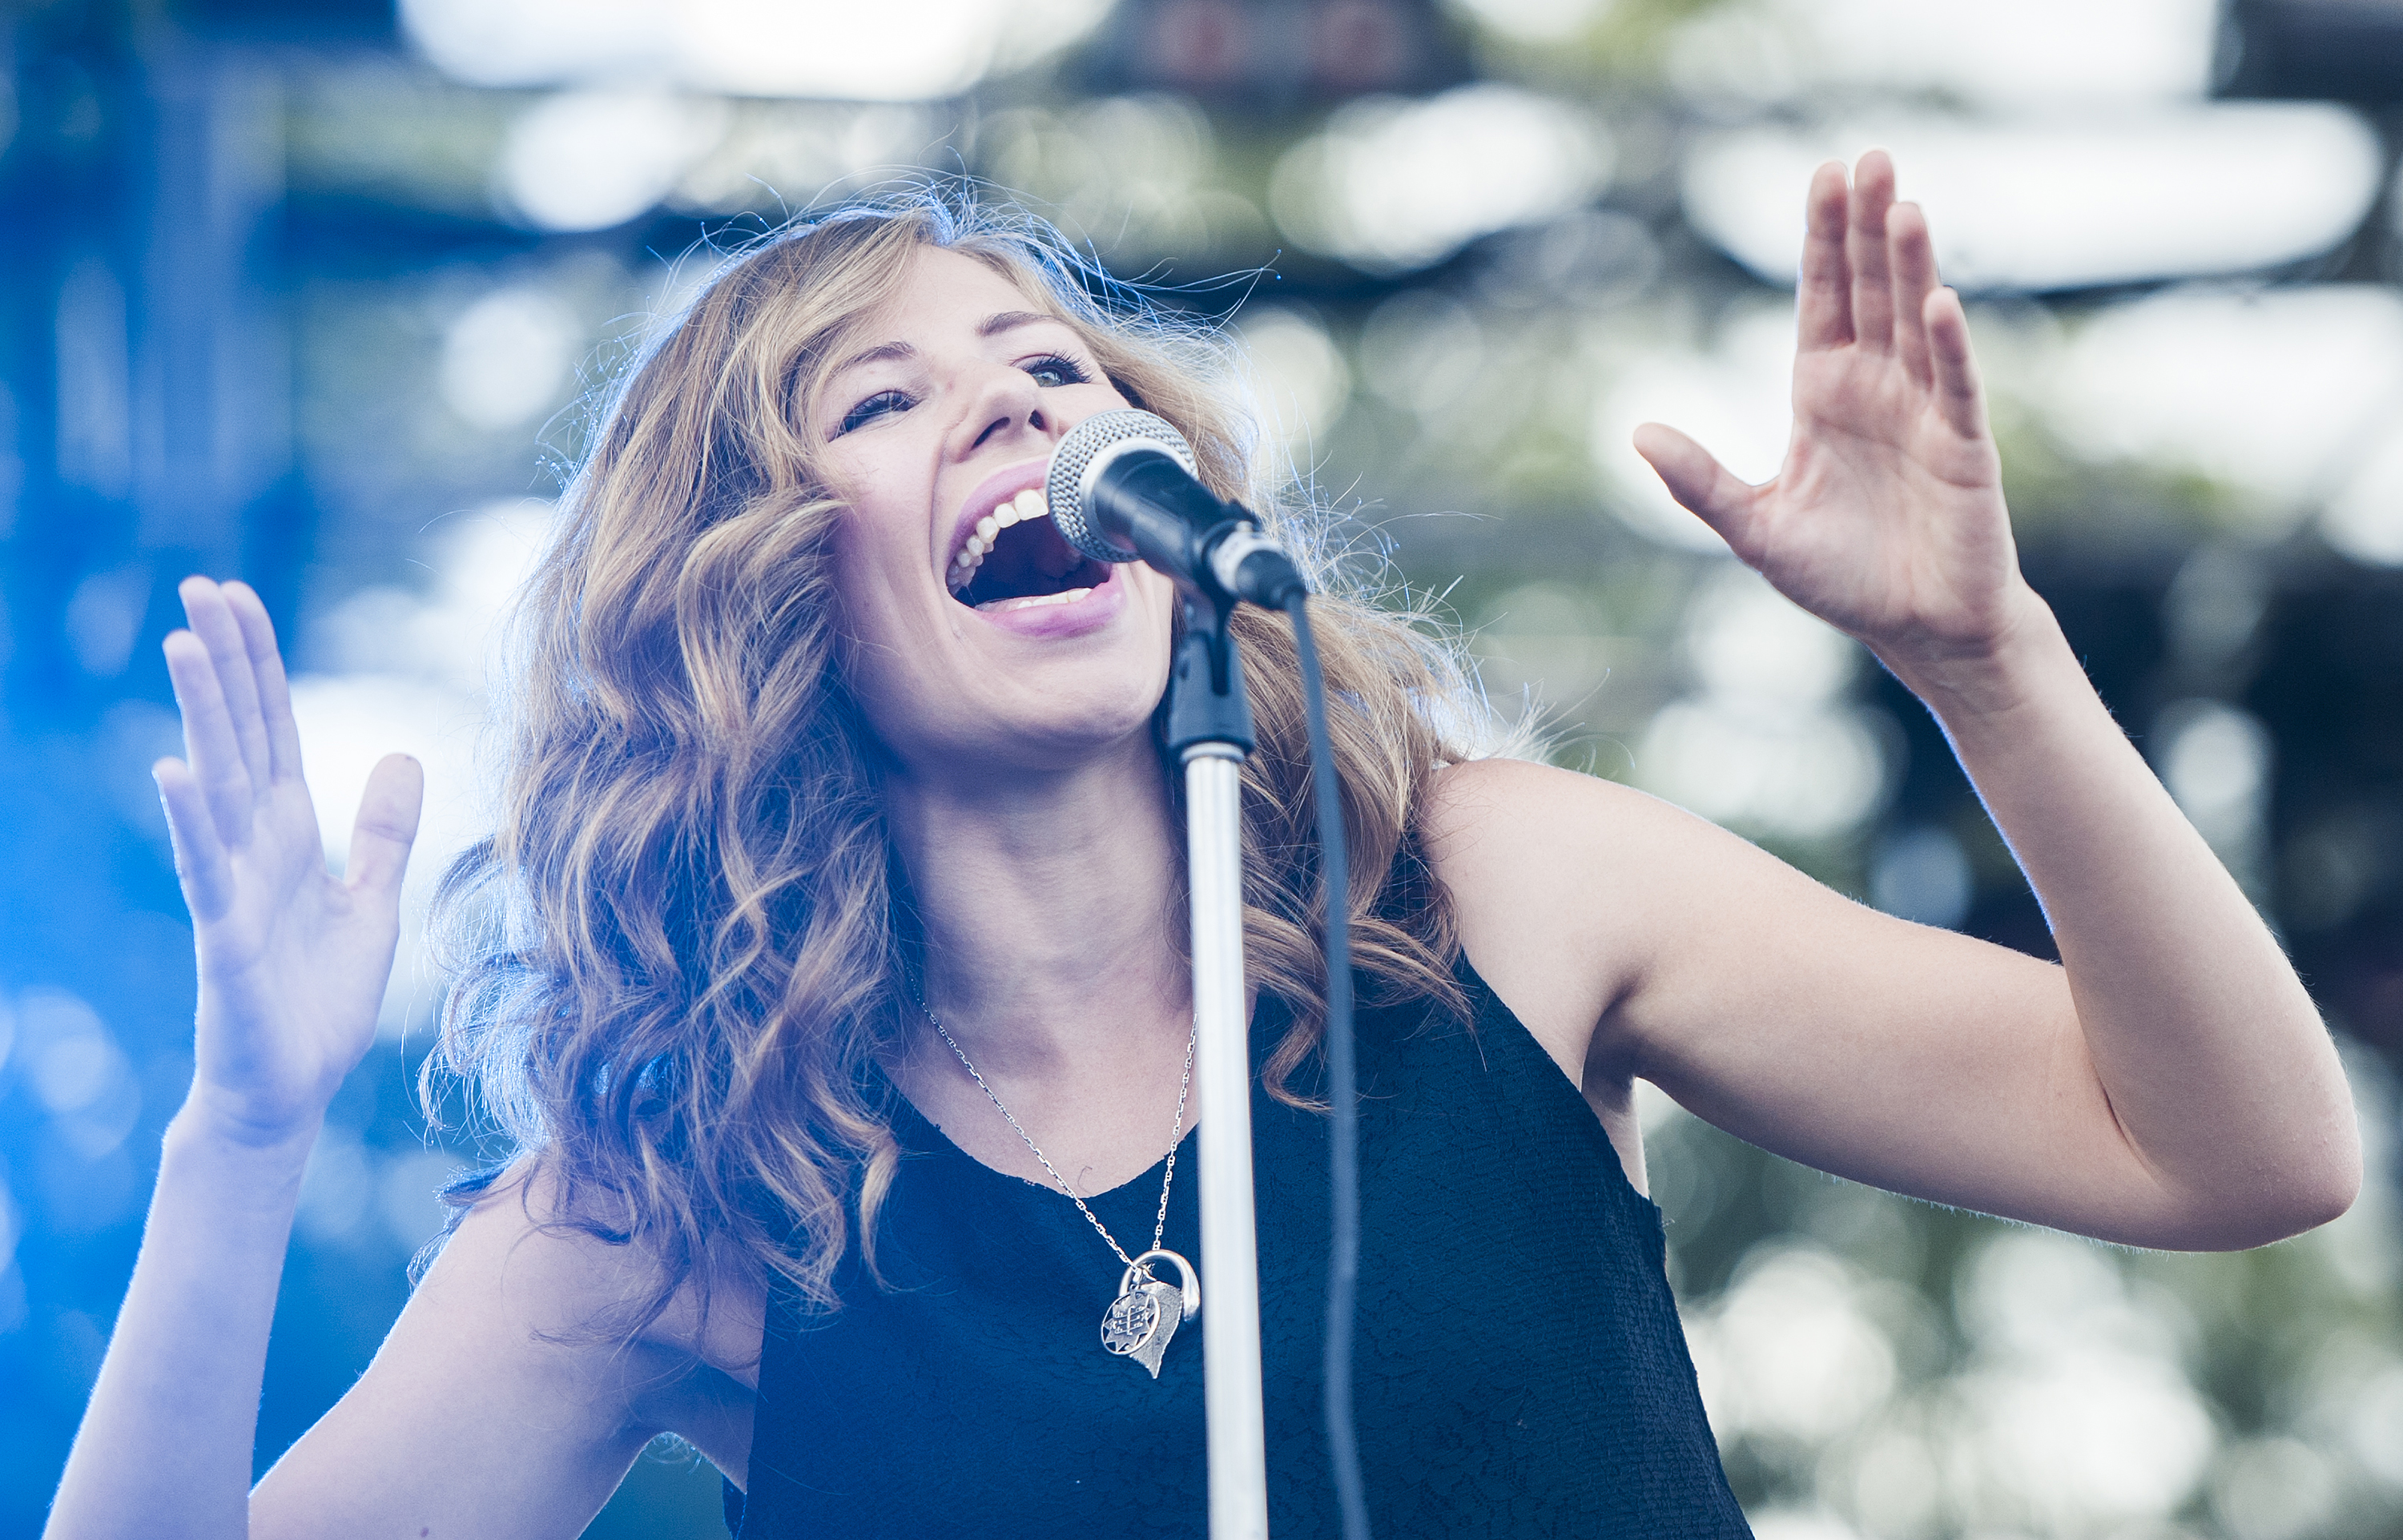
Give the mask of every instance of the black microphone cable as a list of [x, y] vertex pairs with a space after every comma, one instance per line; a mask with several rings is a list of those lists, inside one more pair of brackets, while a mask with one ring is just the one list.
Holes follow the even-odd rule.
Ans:
[[1292, 624], [1303, 688], [1325, 896], [1324, 936], [1327, 979], [1324, 1034], [1330, 1105], [1330, 1242], [1323, 1367], [1325, 1419], [1343, 1540], [1370, 1540], [1357, 1441], [1353, 1380], [1360, 1234], [1357, 1079], [1348, 932], [1348, 855], [1339, 782], [1327, 719], [1323, 673], [1308, 612], [1308, 594], [1295, 591], [1284, 605]]

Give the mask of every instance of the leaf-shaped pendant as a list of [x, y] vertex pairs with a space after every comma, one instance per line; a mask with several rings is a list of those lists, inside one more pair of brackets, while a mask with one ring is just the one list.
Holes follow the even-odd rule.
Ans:
[[[1157, 1380], [1167, 1347], [1180, 1323], [1198, 1315], [1200, 1309], [1199, 1283], [1186, 1259], [1172, 1251], [1153, 1250], [1137, 1256], [1122, 1276], [1120, 1292], [1106, 1311], [1102, 1325], [1103, 1344], [1111, 1353], [1136, 1358]], [[1155, 1259], [1170, 1263], [1179, 1274], [1179, 1284], [1164, 1283], [1152, 1276], [1146, 1265]]]

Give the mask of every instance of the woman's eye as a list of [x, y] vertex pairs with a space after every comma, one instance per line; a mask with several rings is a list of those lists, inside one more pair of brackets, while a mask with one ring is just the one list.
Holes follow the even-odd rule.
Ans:
[[1076, 362], [1059, 355], [1047, 355], [1028, 362], [1021, 367], [1039, 383], [1048, 386], [1055, 386], [1088, 382], [1090, 377]]
[[889, 414], [908, 411], [915, 403], [910, 396], [898, 390], [887, 390], [874, 395], [856, 405], [843, 417], [836, 432], [836, 437], [854, 431]]

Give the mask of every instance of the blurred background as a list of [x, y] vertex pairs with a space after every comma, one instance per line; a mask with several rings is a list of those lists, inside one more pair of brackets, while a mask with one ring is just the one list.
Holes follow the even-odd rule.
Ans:
[[[1665, 795], [1890, 912], [2046, 953], [2043, 920], [1925, 714], [1851, 644], [1780, 601], [1670, 503], [1627, 446], [1637, 421], [1676, 422], [1757, 479], [1781, 454], [1801, 190], [1817, 160], [1887, 146], [1972, 304], [2025, 562], [2125, 727], [2285, 938], [2345, 1047], [2370, 1145], [2370, 1186], [2345, 1219], [2296, 1242], [2236, 1256], [2137, 1254], [1892, 1199], [1755, 1153], [1652, 1097], [1645, 1123], [1692, 1342], [1732, 1479], [1764, 1539], [2403, 1535], [2403, 1256], [2396, 1131], [2403, 1018], [2403, 3], [2391, 0], [90, 0], [0, 6], [0, 1535], [36, 1533], [131, 1266], [160, 1131], [189, 1075], [190, 940], [146, 767], [178, 740], [159, 651], [182, 574], [242, 575], [265, 593], [295, 661], [299, 712], [333, 860], [368, 766], [394, 747], [425, 761], [432, 796], [412, 894], [479, 825], [475, 767], [489, 621], [542, 535], [587, 421], [577, 407], [731, 243], [817, 201], [915, 170], [1010, 187], [1160, 303], [1223, 322], [1242, 346], [1271, 451], [1356, 520], [1360, 560], [1457, 617], [1497, 702], [1548, 723], [1563, 763]], [[404, 1261], [438, 1227], [433, 1187], [468, 1154], [427, 1141], [410, 1089], [438, 987], [410, 936], [374, 1053], [345, 1088], [310, 1172], [275, 1332], [257, 1453], [262, 1468], [352, 1381], [405, 1297]], [[719, 1533], [712, 1473], [665, 1447], [640, 1463], [593, 1535]]]

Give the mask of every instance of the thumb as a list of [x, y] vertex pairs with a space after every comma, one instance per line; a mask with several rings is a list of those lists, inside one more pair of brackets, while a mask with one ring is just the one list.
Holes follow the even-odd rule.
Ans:
[[345, 877], [351, 889], [389, 903], [396, 901], [418, 826], [423, 798], [424, 773], [419, 762], [408, 755], [393, 754], [382, 759], [370, 774], [354, 823]]
[[1745, 548], [1743, 536], [1757, 491], [1728, 471], [1712, 454], [1682, 432], [1658, 423], [1645, 423], [1634, 430], [1633, 446], [1660, 478], [1675, 501], [1704, 521], [1740, 553]]

